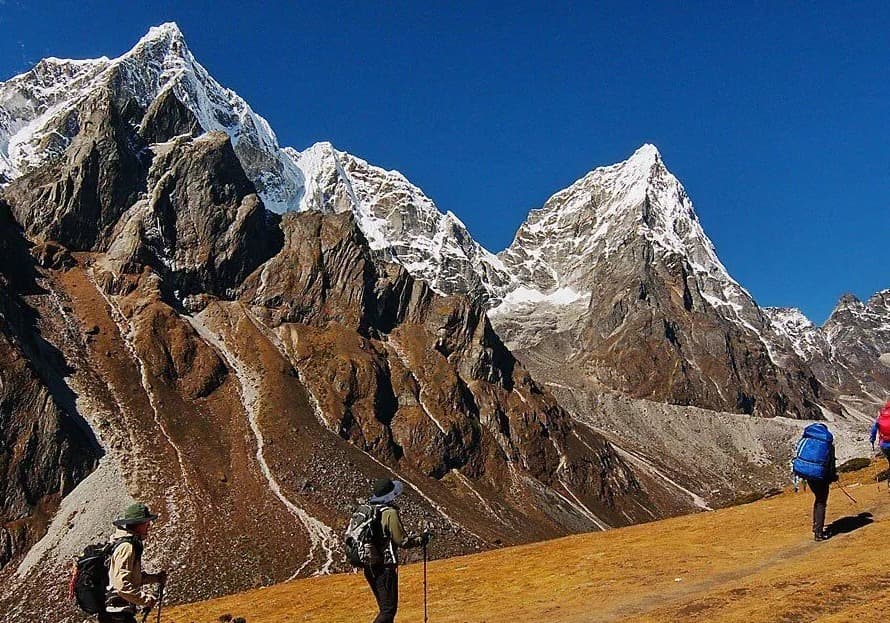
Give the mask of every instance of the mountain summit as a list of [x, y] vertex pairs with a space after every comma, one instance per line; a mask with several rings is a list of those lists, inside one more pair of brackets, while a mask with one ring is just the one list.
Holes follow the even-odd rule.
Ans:
[[494, 325], [509, 346], [531, 361], [540, 360], [539, 374], [563, 384], [566, 378], [582, 379], [638, 397], [725, 411], [767, 415], [820, 416], [809, 372], [786, 342], [777, 337], [771, 323], [748, 293], [729, 274], [704, 231], [684, 187], [666, 167], [657, 148], [646, 143], [622, 163], [596, 169], [546, 201], [543, 207], [531, 212], [509, 248], [498, 255], [519, 286], [490, 312]]

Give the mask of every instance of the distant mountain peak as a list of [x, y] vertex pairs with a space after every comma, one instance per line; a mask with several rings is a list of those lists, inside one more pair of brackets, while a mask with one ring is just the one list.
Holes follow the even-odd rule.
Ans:
[[862, 301], [853, 293], [845, 293], [839, 298], [834, 311], [837, 312], [850, 309], [860, 309], [865, 307]]
[[178, 25], [175, 21], [171, 21], [150, 27], [146, 35], [142, 38], [140, 42], [155, 39], [163, 39], [167, 38], [184, 39], [184, 35]]
[[147, 33], [143, 36], [131, 50], [123, 55], [120, 60], [130, 57], [140, 57], [147, 54], [151, 56], [170, 56], [183, 58], [190, 54], [183, 33], [175, 22], [168, 22], [160, 25], [151, 27]]
[[656, 146], [650, 143], [645, 143], [636, 150], [626, 162], [639, 166], [650, 166], [663, 160], [660, 152]]

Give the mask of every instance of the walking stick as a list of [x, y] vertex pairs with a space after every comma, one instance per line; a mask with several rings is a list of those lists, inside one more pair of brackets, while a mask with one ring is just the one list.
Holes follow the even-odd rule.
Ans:
[[840, 482], [836, 483], [841, 490], [854, 504], [858, 504], [857, 500], [850, 495]]
[[423, 579], [424, 613], [424, 623], [428, 623], [428, 610], [427, 587], [427, 543], [423, 543]]
[[[157, 609], [157, 623], [160, 623], [161, 619], [161, 613], [163, 597], [164, 596], [165, 580], [159, 583], [158, 597], [156, 603]], [[144, 612], [142, 619], [142, 623], [146, 623], [152, 609], [149, 609]]]

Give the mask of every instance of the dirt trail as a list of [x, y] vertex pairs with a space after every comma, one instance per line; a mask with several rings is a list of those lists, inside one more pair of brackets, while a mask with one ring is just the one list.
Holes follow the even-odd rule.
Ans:
[[[825, 543], [814, 543], [809, 532], [811, 493], [788, 493], [752, 504], [600, 533], [588, 534], [430, 563], [430, 620], [436, 623], [513, 623], [518, 619], [547, 621], [557, 623], [710, 621], [731, 622], [823, 622], [827, 623], [883, 621], [889, 601], [890, 566], [885, 555], [890, 529], [890, 494], [885, 483], [875, 484], [878, 466], [845, 477], [843, 482], [858, 501], [856, 506], [834, 488], [830, 497], [828, 519], [841, 532]], [[221, 615], [243, 616], [248, 623], [318, 622], [343, 623], [373, 619], [372, 596], [359, 575], [342, 575], [293, 582], [170, 610], [165, 619], [171, 623], [215, 623]], [[399, 621], [422, 621], [422, 566], [412, 565], [401, 570]]]

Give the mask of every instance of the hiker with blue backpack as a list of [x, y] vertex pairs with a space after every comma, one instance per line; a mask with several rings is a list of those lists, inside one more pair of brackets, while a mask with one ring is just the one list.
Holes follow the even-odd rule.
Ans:
[[[870, 441], [873, 452], [875, 448], [876, 439], [879, 443], [879, 448], [881, 452], [888, 461], [888, 466], [890, 466], [890, 401], [888, 401], [881, 409], [876, 419], [871, 428], [870, 435]], [[890, 475], [888, 475], [887, 481], [888, 487], [890, 491]]]
[[373, 623], [394, 623], [398, 605], [398, 570], [399, 560], [397, 548], [407, 548], [424, 547], [424, 560], [426, 560], [426, 547], [431, 537], [430, 532], [409, 536], [404, 530], [395, 500], [403, 492], [403, 483], [388, 479], [380, 479], [375, 482], [373, 494], [366, 503], [358, 505], [351, 518], [344, 542], [346, 558], [354, 566], [362, 569], [377, 603], [379, 612]]
[[814, 540], [818, 542], [826, 540], [831, 536], [824, 527], [830, 484], [838, 480], [833, 436], [826, 425], [820, 422], [812, 424], [806, 427], [800, 440], [797, 445], [796, 455], [792, 462], [793, 474], [804, 479], [815, 496], [813, 511], [813, 528]]

